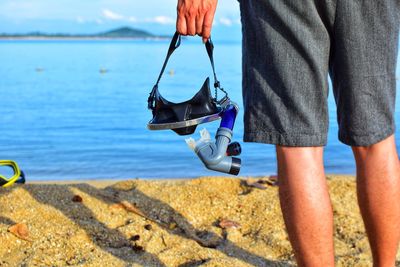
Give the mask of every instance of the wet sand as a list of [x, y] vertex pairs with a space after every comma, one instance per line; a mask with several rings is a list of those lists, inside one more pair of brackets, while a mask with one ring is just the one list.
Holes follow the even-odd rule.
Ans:
[[[293, 254], [283, 224], [277, 194], [277, 186], [269, 177], [235, 179], [212, 177], [204, 177], [191, 180], [156, 180], [104, 181], [41, 183], [18, 185], [5, 189], [0, 189], [0, 266], [177, 266], [181, 267], [198, 266], [295, 266]], [[328, 179], [335, 217], [335, 243], [337, 266], [372, 266], [369, 248], [356, 200], [354, 177], [330, 175]]]

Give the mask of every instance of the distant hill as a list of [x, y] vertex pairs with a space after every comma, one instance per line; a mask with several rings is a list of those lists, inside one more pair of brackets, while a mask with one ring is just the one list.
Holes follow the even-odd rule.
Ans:
[[115, 38], [130, 37], [137, 38], [156, 37], [156, 36], [146, 31], [142, 30], [135, 29], [128, 27], [123, 27], [119, 28], [102, 33], [96, 35], [99, 36], [112, 38], [115, 37]]
[[39, 38], [51, 39], [53, 38], [56, 39], [114, 39], [112, 38], [118, 39], [122, 38], [131, 39], [145, 39], [152, 38], [156, 39], [161, 38], [166, 38], [166, 36], [159, 36], [155, 35], [143, 30], [126, 27], [119, 28], [104, 32], [93, 34], [75, 34], [55, 33], [51, 33], [33, 32], [25, 34], [0, 34], [0, 38], [5, 39], [27, 39], [31, 38], [36, 39], [34, 38], [41, 39]]

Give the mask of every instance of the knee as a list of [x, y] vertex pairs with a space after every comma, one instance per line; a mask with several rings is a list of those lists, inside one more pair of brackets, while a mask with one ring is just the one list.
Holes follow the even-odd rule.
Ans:
[[322, 161], [323, 155], [323, 147], [296, 147], [280, 146], [276, 145], [276, 150], [278, 162], [287, 162], [285, 163], [292, 162], [298, 163], [303, 162], [307, 162], [307, 164], [318, 163]]
[[363, 161], [367, 156], [367, 155], [371, 153], [371, 151], [375, 150], [377, 144], [371, 144], [373, 145], [365, 146], [352, 146], [352, 150], [356, 161]]
[[283, 187], [287, 180], [288, 182], [289, 177], [293, 177], [297, 178], [302, 177], [304, 181], [313, 181], [315, 177], [322, 176], [324, 171], [323, 164], [323, 147], [288, 147], [276, 146], [277, 156], [277, 161], [278, 165], [277, 167], [278, 175], [280, 182]]
[[313, 154], [318, 155], [316, 154], [321, 154], [323, 150], [323, 147], [321, 146], [309, 147], [297, 147], [283, 146], [277, 145], [276, 148], [276, 150], [278, 153], [290, 155], [288, 154]]
[[367, 146], [353, 146], [351, 147], [356, 158], [363, 158], [370, 154], [383, 153], [388, 152], [391, 148], [395, 148], [396, 146], [394, 138], [394, 135], [392, 135], [387, 138], [377, 143]]
[[396, 152], [395, 142], [394, 135], [391, 135], [391, 136], [377, 143], [366, 146], [352, 146], [353, 153], [355, 158], [358, 163], [361, 163], [366, 160], [366, 158], [372, 155], [380, 155], [384, 156], [385, 154], [388, 155], [392, 152]]

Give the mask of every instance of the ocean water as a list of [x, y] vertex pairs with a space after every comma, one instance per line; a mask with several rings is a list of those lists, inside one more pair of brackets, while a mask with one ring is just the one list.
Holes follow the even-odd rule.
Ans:
[[[183, 138], [170, 131], [148, 131], [145, 126], [152, 116], [147, 107], [147, 97], [158, 75], [168, 46], [168, 41], [0, 41], [0, 97], [1, 101], [0, 130], [0, 159], [12, 159], [17, 161], [26, 174], [28, 180], [88, 179], [161, 178], [183, 178], [220, 174], [205, 169], [194, 153], [187, 146]], [[183, 101], [193, 96], [201, 86], [207, 76], [211, 76], [211, 70], [205, 50], [199, 41], [185, 40], [171, 60], [160, 86], [160, 90], [164, 97], [174, 102]], [[215, 58], [218, 76], [223, 86], [242, 108], [241, 89], [241, 42], [215, 42]], [[329, 99], [330, 123], [328, 144], [325, 148], [325, 167], [327, 173], [355, 174], [355, 167], [350, 148], [337, 141], [336, 111], [331, 91]], [[241, 142], [243, 151], [241, 176], [276, 174], [276, 159], [273, 145], [246, 143]], [[234, 133], [234, 140], [242, 141], [243, 132], [242, 111], [238, 117]], [[199, 126], [194, 137], [199, 138], [199, 130], [205, 127], [214, 135], [219, 123], [215, 122]], [[400, 113], [396, 108], [396, 122], [399, 123]]]

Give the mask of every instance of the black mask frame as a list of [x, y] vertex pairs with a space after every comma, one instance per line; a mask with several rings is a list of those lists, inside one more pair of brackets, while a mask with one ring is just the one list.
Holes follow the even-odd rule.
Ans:
[[[209, 122], [219, 119], [225, 103], [229, 103], [229, 98], [227, 92], [221, 87], [216, 75], [213, 54], [214, 46], [210, 38], [205, 44], [206, 49], [211, 63], [214, 79], [215, 97], [213, 98], [210, 91], [209, 78], [206, 79], [202, 87], [193, 98], [187, 101], [179, 103], [174, 103], [169, 101], [162, 97], [158, 90], [158, 86], [167, 65], [169, 59], [173, 52], [181, 45], [181, 36], [177, 31], [173, 37], [170, 44], [167, 55], [155, 85], [150, 93], [148, 100], [148, 108], [152, 110], [153, 118], [148, 124], [148, 129], [153, 130], [161, 130], [170, 129], [181, 135], [188, 135], [194, 132], [198, 124]], [[226, 95], [220, 100], [218, 100], [218, 90], [220, 90]]]

